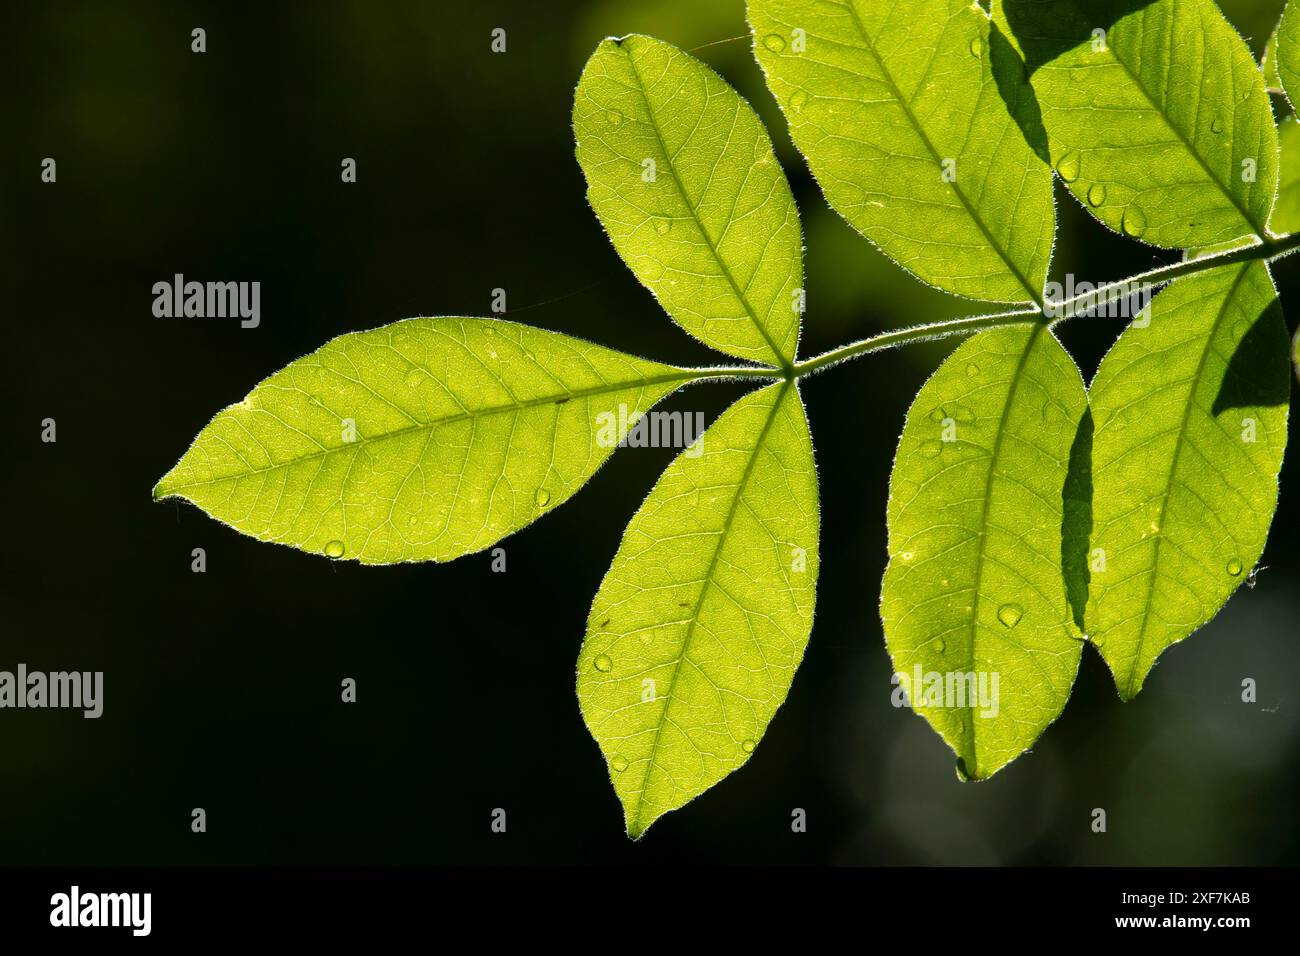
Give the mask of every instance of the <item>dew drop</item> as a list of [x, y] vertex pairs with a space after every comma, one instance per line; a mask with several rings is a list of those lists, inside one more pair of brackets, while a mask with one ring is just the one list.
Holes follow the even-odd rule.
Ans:
[[661, 219], [656, 223], [655, 230], [661, 236], [669, 233], [672, 228], [672, 222], [667, 219]]
[[1012, 603], [1002, 605], [997, 612], [998, 621], [1008, 628], [1014, 628], [1020, 621], [1023, 615], [1023, 610], [1019, 605]]
[[975, 377], [979, 374], [980, 370], [978, 365], [974, 363], [969, 363], [966, 369], [968, 376]]
[[620, 773], [626, 770], [629, 765], [628, 760], [620, 754], [616, 754], [611, 760], [611, 766], [614, 771]]
[[1217, 135], [1223, 133], [1225, 126], [1223, 119], [1216, 116], [1212, 122], [1211, 127], [1212, 132]]
[[605, 673], [609, 673], [612, 669], [612, 660], [607, 654], [600, 654], [595, 658], [593, 663], [596, 670]]
[[932, 422], [941, 423], [948, 415], [943, 407], [937, 407], [930, 413], [929, 417]]
[[747, 739], [742, 742], [741, 747], [745, 753], [751, 753], [754, 751], [756, 744], [754, 740], [750, 739]]
[[1094, 207], [1098, 207], [1104, 203], [1106, 198], [1106, 188], [1104, 184], [1096, 183], [1091, 186], [1087, 194], [1087, 200], [1090, 205]]
[[1057, 165], [1057, 172], [1066, 183], [1073, 183], [1078, 177], [1080, 172], [1081, 158], [1079, 151], [1071, 151], [1062, 157]]
[[606, 112], [606, 120], [609, 125], [618, 126], [622, 124], [625, 117], [619, 110], [610, 110]]
[[942, 451], [942, 443], [937, 440], [929, 440], [922, 444], [919, 454], [924, 458], [931, 459], [938, 457]]
[[786, 43], [783, 37], [778, 34], [770, 34], [765, 37], [763, 42], [765, 47], [772, 52], [781, 52], [786, 48]]
[[325, 545], [324, 554], [328, 557], [334, 559], [340, 558], [344, 555], [345, 549], [343, 542], [340, 540], [331, 540]]
[[546, 488], [539, 488], [536, 493], [535, 497], [535, 501], [538, 507], [544, 508], [548, 505], [551, 499], [551, 494]]
[[914, 552], [908, 551], [904, 551], [899, 554], [900, 559], [905, 562], [911, 562], [914, 557]]
[[1234, 557], [1227, 564], [1226, 569], [1229, 574], [1234, 577], [1238, 576], [1242, 573], [1243, 567], [1242, 562], [1238, 559]]
[[946, 642], [942, 639], [938, 639], [935, 644], [936, 649], [938, 653], [942, 654], [946, 652]]
[[983, 43], [981, 37], [975, 37], [970, 41], [969, 48], [970, 52], [973, 56], [978, 58], [982, 56], [983, 50]]
[[405, 379], [406, 386], [413, 388], [418, 386], [423, 381], [423, 372], [417, 368], [413, 368], [408, 373]]
[[958, 778], [962, 783], [971, 781], [970, 773], [968, 772], [963, 758], [957, 757], [955, 770]]
[[789, 108], [796, 112], [802, 112], [807, 103], [809, 98], [807, 93], [800, 89], [792, 94], [788, 101]]
[[1145, 232], [1147, 225], [1145, 214], [1135, 205], [1131, 205], [1124, 210], [1121, 226], [1124, 232], [1131, 237], [1138, 238]]

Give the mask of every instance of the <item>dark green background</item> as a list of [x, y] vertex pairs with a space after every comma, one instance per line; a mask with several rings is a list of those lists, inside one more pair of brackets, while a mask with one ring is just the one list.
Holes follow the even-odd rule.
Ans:
[[[777, 861], [857, 863], [1295, 863], [1300, 661], [1296, 641], [1300, 469], [1293, 449], [1259, 586], [1240, 592], [1212, 625], [1165, 655], [1137, 702], [1121, 705], [1096, 652], [1086, 649], [1073, 700], [1032, 751], [985, 784], [959, 785], [950, 752], [917, 716], [890, 706], [890, 671], [877, 615], [888, 472], [907, 403], [953, 342], [867, 358], [805, 383], [822, 479], [823, 556], [816, 627], [790, 696], [749, 765], [633, 843], [574, 697], [574, 666], [589, 602], [631, 515], [672, 453], [624, 450], [574, 500], [506, 543], [509, 573], [492, 574], [486, 554], [443, 565], [362, 568], [248, 540], [184, 504], [151, 504], [150, 490], [210, 416], [271, 372], [334, 336], [421, 314], [487, 314], [493, 287], [506, 288], [512, 318], [664, 360], [708, 364], [714, 356], [675, 327], [618, 259], [586, 204], [569, 128], [572, 90], [587, 54], [604, 35], [641, 31], [689, 48], [746, 34], [741, 0], [475, 3], [146, 4], [24, 3], [5, 24], [6, 113], [0, 246], [14, 282], [4, 304], [6, 409], [0, 668], [104, 670], [107, 710], [98, 722], [67, 712], [0, 711], [0, 864]], [[803, 356], [885, 328], [969, 313], [972, 305], [920, 286], [829, 211], [796, 154], [743, 38], [698, 49], [766, 118], [804, 214], [809, 298]], [[1171, 258], [1108, 233], [1061, 191], [1055, 275], [1105, 281]], [[151, 285], [178, 272], [200, 280], [261, 280], [263, 323], [153, 318]], [[1080, 319], [1062, 332], [1088, 376], [1119, 329], [1118, 321]], [[1280, 1], [1226, 5], [1258, 53], [1281, 7]], [[702, 385], [675, 396], [671, 407], [715, 414], [740, 393], [735, 385]], [[1285, 303], [1300, 310], [1300, 262], [1278, 267]], [[357, 678], [359, 703], [340, 704], [339, 681]], [[340, 184], [341, 158], [357, 158], [359, 183]], [[508, 833], [489, 832], [491, 808], [508, 809]], [[58, 444], [39, 442], [40, 419], [57, 419]], [[507, 28], [509, 52], [489, 53], [489, 32]], [[1239, 701], [1243, 677], [1259, 681], [1259, 704]], [[58, 160], [57, 185], [38, 181], [44, 156]], [[207, 549], [208, 573], [190, 573], [191, 548]], [[194, 806], [207, 809], [209, 833], [189, 832]], [[1108, 810], [1109, 833], [1090, 832], [1092, 808]], [[790, 833], [791, 808], [807, 810], [808, 833]], [[189, 52], [194, 26], [207, 29], [208, 53]]]

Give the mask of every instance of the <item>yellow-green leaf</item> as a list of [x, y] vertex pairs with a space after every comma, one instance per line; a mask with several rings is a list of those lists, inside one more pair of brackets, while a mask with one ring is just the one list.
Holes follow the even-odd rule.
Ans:
[[767, 132], [748, 104], [707, 66], [670, 44], [642, 35], [603, 40], [588, 62], [576, 90], [573, 117], [578, 159], [588, 182], [588, 198], [619, 254], [675, 321], [703, 342], [731, 355], [771, 365], [788, 366], [795, 357], [803, 299], [801, 226], [786, 178], [775, 158]]
[[1289, 115], [1279, 124], [1280, 160], [1280, 169], [1278, 193], [1269, 224], [1270, 230], [1279, 235], [1293, 233], [1300, 229], [1300, 123], [1294, 115]]
[[1271, 278], [1263, 262], [1224, 266], [1175, 282], [1153, 300], [1148, 325], [1131, 324], [1104, 359], [1089, 392], [1095, 424], [1093, 451], [1093, 527], [1089, 551], [1090, 585], [1085, 627], [1110, 667], [1121, 697], [1129, 700], [1139, 692], [1159, 654], [1209, 621], [1249, 574], [1261, 556], [1277, 500], [1277, 480], [1286, 440], [1290, 381], [1287, 332]]
[[957, 754], [959, 775], [974, 780], [988, 777], [1026, 750], [1062, 710], [1074, 682], [1082, 645], [1071, 615], [1062, 568], [1063, 500], [1072, 445], [1086, 406], [1085, 388], [1072, 360], [1044, 324], [1025, 324], [982, 332], [958, 347], [921, 389], [908, 415], [891, 474], [889, 508], [889, 562], [882, 585], [881, 615], [894, 670], [910, 701]]
[[240, 402], [219, 412], [155, 489], [154, 498], [182, 497], [247, 535], [311, 552], [373, 564], [450, 559], [482, 549], [531, 522], [572, 496], [614, 450], [627, 422], [697, 374], [626, 355], [569, 337], [504, 321], [441, 317], [412, 319], [337, 338], [264, 380]]
[[1300, 6], [1293, 0], [1288, 0], [1275, 34], [1275, 47], [1273, 60], [1275, 64], [1277, 77], [1293, 108], [1300, 93]]
[[1151, 244], [1169, 248], [1207, 247], [1252, 235], [1264, 236], [1277, 182], [1277, 135], [1261, 71], [1245, 43], [1210, 0], [997, 0], [994, 19], [1008, 25], [1025, 57], [1058, 174], [1083, 206], [1109, 228]]
[[584, 719], [606, 758], [630, 836], [638, 839], [659, 816], [686, 803], [747, 762], [787, 693], [811, 631], [818, 566], [817, 484], [810, 435], [796, 386], [788, 382], [755, 391], [736, 402], [704, 435], [699, 453], [685, 452], [670, 465], [627, 527], [621, 546], [595, 598], [578, 664], [578, 693]]
[[806, 158], [829, 202], [847, 221], [918, 278], [948, 291], [984, 301], [1033, 302], [1041, 299], [1053, 242], [1055, 216], [1045, 141], [1019, 57], [971, 0], [910, 0], [906, 3], [883, 3], [876, 0], [749, 0], [748, 12], [758, 60], [789, 124], [792, 138]]

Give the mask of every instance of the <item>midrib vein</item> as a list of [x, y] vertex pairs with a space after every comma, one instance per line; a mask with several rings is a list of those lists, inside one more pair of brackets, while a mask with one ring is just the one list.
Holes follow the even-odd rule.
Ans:
[[[904, 113], [909, 123], [937, 165], [941, 168], [944, 159], [931, 141], [876, 48], [861, 19], [854, 0], [847, 0], [845, 6], [849, 11], [855, 26], [865, 45], [864, 49], [871, 55], [900, 108]], [[976, 224], [990, 246], [994, 250], [1028, 294], [1032, 303], [1041, 310], [1044, 305], [1041, 290], [1035, 290], [1022, 271], [992, 234], [984, 221], [956, 181], [948, 184], [963, 206], [972, 222]]]
[[[971, 614], [970, 671], [975, 672], [975, 651], [979, 633], [979, 614], [982, 601], [981, 589], [988, 537], [988, 524], [994, 482], [1010, 415], [1026, 365], [1040, 334], [1047, 328], [1040, 324], [1035, 324], [1018, 360], [999, 419], [997, 431], [992, 451], [979, 522], [980, 539], [976, 559], [976, 570], [973, 586], [974, 594]], [[978, 775], [978, 766], [975, 727], [973, 708], [969, 735], [972, 765], [968, 770], [973, 778]]]
[[668, 712], [672, 703], [672, 694], [682, 663], [686, 658], [696, 626], [725, 542], [762, 446], [792, 383], [786, 380], [780, 387], [767, 418], [755, 441], [752, 452], [741, 475], [721, 529], [684, 637], [680, 653], [673, 665], [665, 695], [663, 712], [658, 722], [637, 796], [636, 825], [640, 828], [644, 806], [644, 797], [659, 746], [664, 725], [668, 722]]
[[449, 424], [553, 404], [558, 401], [585, 397], [675, 382], [685, 382], [703, 377], [699, 372], [683, 370], [669, 374], [617, 383], [608, 383], [588, 388], [562, 392], [527, 400], [466, 411], [399, 428], [339, 446], [331, 447], [258, 468], [246, 469], [207, 479], [173, 485], [164, 494], [172, 494], [182, 490], [233, 480], [237, 480], [293, 466], [332, 454], [354, 451], [369, 444], [379, 443], [411, 433], [440, 427]]
[[[648, 124], [665, 159], [669, 175], [684, 205], [689, 212], [701, 236], [748, 317], [767, 345], [773, 356], [783, 369], [790, 369], [791, 361], [776, 344], [759, 318], [752, 304], [739, 285], [705, 226], [677, 174], [673, 159], [673, 153], [669, 151], [648, 96], [645, 83], [631, 51], [620, 47], [627, 59], [636, 80], [636, 85], [646, 109]], [[744, 109], [743, 104], [738, 104], [736, 109]]]
[[1142, 612], [1137, 644], [1130, 665], [1126, 688], [1131, 697], [1137, 676], [1138, 662], [1145, 644], [1150, 620], [1156, 580], [1158, 576], [1161, 546], [1165, 533], [1165, 520], [1184, 446], [1199, 383], [1212, 348], [1215, 335], [1249, 268], [1249, 264], [1242, 264], [1228, 291], [1211, 328], [1206, 336], [1196, 370], [1191, 380], [1191, 389], [1184, 407], [1167, 478], [1165, 483], [1153, 546], [1152, 563]]

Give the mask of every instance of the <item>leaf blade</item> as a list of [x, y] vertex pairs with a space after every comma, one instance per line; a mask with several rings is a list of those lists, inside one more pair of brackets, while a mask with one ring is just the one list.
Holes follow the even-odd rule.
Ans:
[[[444, 561], [480, 550], [536, 519], [574, 494], [617, 446], [619, 405], [629, 406], [625, 422], [697, 374], [632, 357], [565, 336], [501, 320], [440, 317], [406, 320], [374, 330], [340, 336], [259, 383], [244, 400], [219, 412], [155, 489], [154, 498], [182, 497], [244, 534], [313, 552], [375, 564], [425, 560]], [[617, 422], [602, 435], [596, 423], [610, 424], [609, 414]]]
[[811, 630], [818, 562], [817, 488], [810, 435], [795, 385], [787, 382], [753, 392], [738, 401], [705, 433], [700, 456], [682, 455], [669, 466], [628, 526], [622, 544], [594, 600], [587, 635], [579, 657], [577, 687], [583, 718], [611, 768], [611, 780], [623, 805], [628, 834], [637, 840], [660, 815], [683, 805], [746, 762], [787, 693]]
[[1210, 0], [996, 0], [994, 20], [1008, 25], [1024, 54], [1047, 132], [1053, 165], [1076, 198], [1097, 220], [1118, 233], [1164, 248], [1210, 247], [1251, 235], [1264, 236], [1275, 189], [1277, 140], [1262, 72], [1243, 41]]
[[1286, 441], [1289, 391], [1287, 331], [1266, 265], [1257, 262], [1222, 267], [1175, 282], [1153, 300], [1149, 327], [1129, 326], [1103, 360], [1089, 394], [1096, 425], [1093, 456], [1094, 500], [1093, 553], [1103, 552], [1104, 568], [1093, 567], [1086, 616], [1087, 631], [1110, 668], [1122, 699], [1135, 697], [1160, 654], [1210, 620], [1260, 559], [1277, 499], [1277, 478]]
[[[1087, 402], [1077, 367], [1045, 326], [1033, 323], [982, 332], [961, 345], [923, 386], [908, 415], [891, 475], [889, 509], [889, 560], [881, 590], [881, 618], [895, 672], [913, 706], [956, 753], [962, 777], [985, 779], [1028, 748], [1063, 709], [1072, 687], [1083, 643], [1074, 626], [1061, 566], [1064, 525], [1072, 519], [1064, 504], [1070, 451]], [[936, 674], [944, 687], [971, 687], [987, 696], [987, 705], [933, 692]]]
[[800, 326], [797, 295], [802, 286], [802, 233], [797, 209], [764, 127], [747, 103], [707, 66], [670, 44], [649, 37], [636, 35], [602, 42], [587, 63], [576, 90], [573, 119], [579, 162], [588, 183], [588, 199], [620, 256], [678, 324], [706, 344], [736, 357], [786, 367], [795, 357]]
[[1269, 47], [1273, 55], [1269, 60], [1276, 72], [1277, 78], [1290, 104], [1295, 108], [1296, 96], [1300, 95], [1300, 7], [1292, 0], [1288, 0], [1277, 28]]
[[[834, 209], [896, 262], [926, 283], [973, 299], [998, 302], [1040, 302], [1056, 227], [1050, 169], [1021, 130], [1035, 128], [1027, 86], [1014, 52], [993, 33], [983, 12], [960, 0], [920, 0], [889, 6], [860, 0], [832, 3], [809, 0], [748, 0], [748, 17], [755, 39], [755, 52], [772, 92], [788, 119], [791, 135]], [[793, 51], [795, 30], [806, 33], [807, 51]]]

